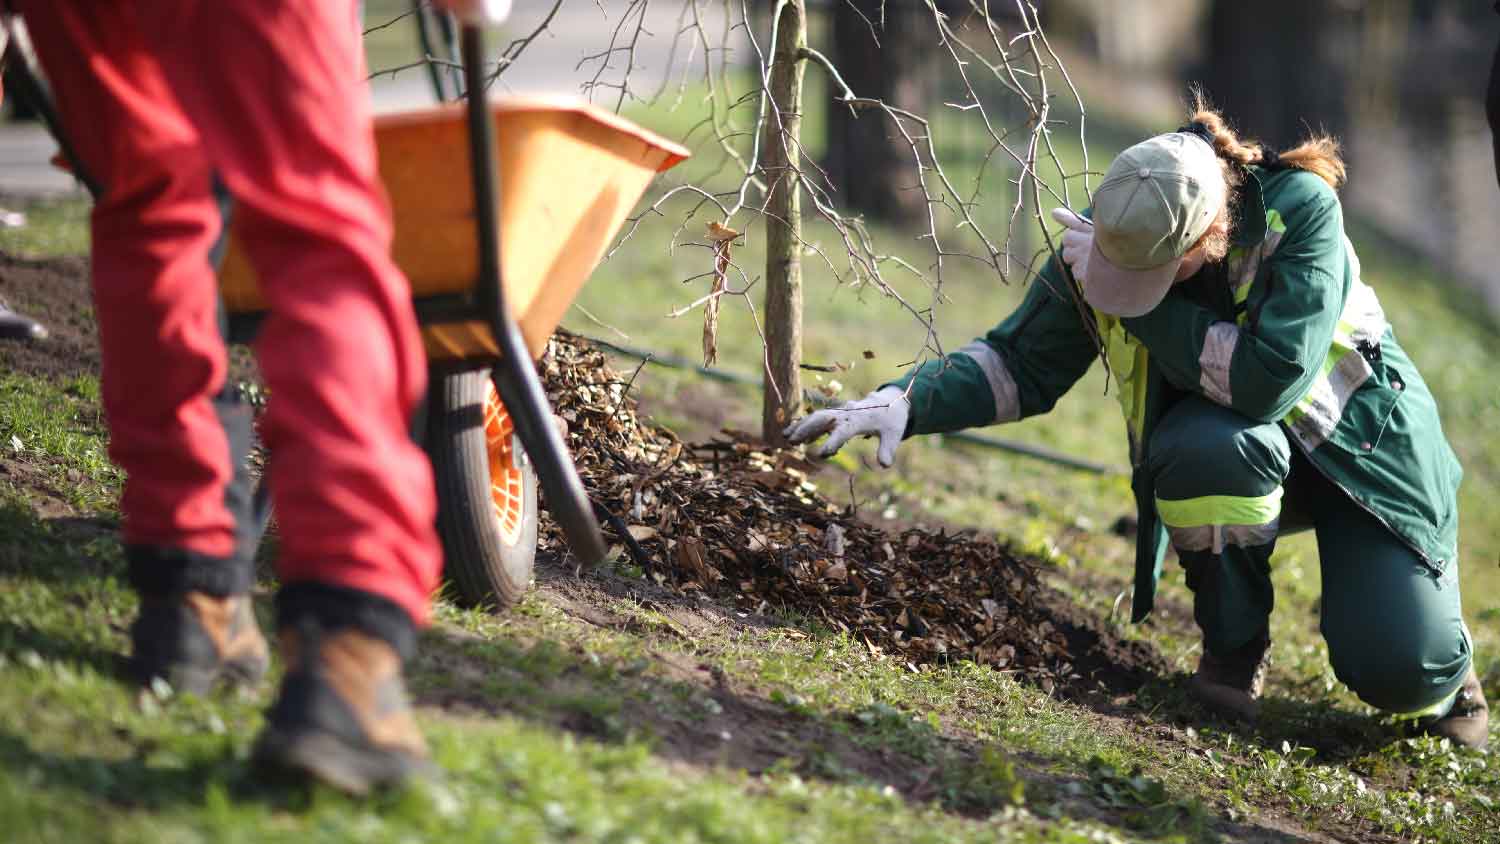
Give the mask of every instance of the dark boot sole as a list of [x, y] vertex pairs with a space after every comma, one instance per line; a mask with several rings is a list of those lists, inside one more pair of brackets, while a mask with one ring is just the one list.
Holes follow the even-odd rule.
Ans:
[[269, 659], [230, 662], [206, 668], [185, 664], [167, 665], [148, 665], [132, 659], [131, 666], [133, 674], [142, 685], [149, 688], [153, 680], [158, 677], [166, 681], [176, 693], [191, 693], [207, 698], [216, 688], [223, 687], [234, 689], [253, 689], [265, 676], [269, 668]]
[[365, 796], [375, 789], [400, 785], [415, 777], [428, 775], [433, 767], [426, 760], [394, 750], [353, 746], [327, 733], [309, 730], [289, 731], [268, 725], [257, 742], [253, 756], [256, 766], [308, 775], [351, 796]]
[[1195, 676], [1189, 680], [1187, 689], [1191, 697], [1222, 717], [1249, 725], [1255, 724], [1259, 718], [1259, 704], [1255, 699], [1245, 692], [1207, 681]]

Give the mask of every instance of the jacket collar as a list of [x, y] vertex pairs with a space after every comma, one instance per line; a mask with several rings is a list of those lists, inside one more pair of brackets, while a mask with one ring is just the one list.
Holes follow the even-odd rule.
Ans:
[[1239, 189], [1238, 196], [1239, 207], [1235, 216], [1234, 229], [1231, 235], [1231, 243], [1236, 246], [1252, 246], [1260, 244], [1265, 237], [1266, 223], [1266, 212], [1263, 195], [1262, 168], [1253, 166], [1245, 168], [1246, 176]]

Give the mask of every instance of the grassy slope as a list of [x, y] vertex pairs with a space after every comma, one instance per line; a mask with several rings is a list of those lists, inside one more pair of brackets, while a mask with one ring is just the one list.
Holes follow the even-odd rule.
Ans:
[[[0, 475], [0, 824], [19, 840], [489, 840], [858, 841], [884, 835], [920, 840], [1290, 839], [1278, 833], [1478, 841], [1499, 829], [1500, 762], [1426, 741], [1400, 741], [1332, 682], [1316, 632], [1317, 556], [1306, 542], [1288, 542], [1278, 558], [1277, 648], [1269, 719], [1253, 734], [1209, 721], [1168, 678], [1110, 709], [1061, 704], [996, 672], [967, 666], [913, 672], [815, 626], [784, 619], [744, 619], [656, 594], [644, 602], [558, 580], [546, 584], [516, 612], [497, 618], [442, 607], [413, 674], [426, 728], [449, 775], [440, 783], [362, 805], [328, 793], [253, 782], [244, 761], [266, 695], [205, 701], [134, 693], [115, 679], [133, 604], [108, 527], [120, 476], [105, 463], [93, 381], [57, 385], [10, 374], [0, 381], [0, 443], [11, 471]], [[855, 492], [870, 516], [983, 525], [1056, 560], [1059, 581], [1106, 614], [1122, 586], [1130, 549], [1105, 528], [1129, 506], [1122, 479], [1089, 477], [999, 453], [940, 445], [935, 439], [905, 444], [897, 472], [855, 471]], [[1493, 693], [1499, 644], [1500, 450], [1487, 435], [1500, 423], [1500, 398], [1484, 364], [1500, 337], [1471, 302], [1451, 298], [1426, 269], [1355, 230], [1368, 272], [1445, 409], [1445, 424], [1470, 472], [1463, 491], [1466, 607]], [[695, 317], [661, 317], [702, 293], [676, 284], [705, 263], [699, 251], [666, 252], [671, 227], [652, 223], [600, 273], [580, 302], [645, 346], [692, 356], [699, 342]], [[921, 347], [922, 331], [887, 299], [838, 286], [814, 267], [808, 277], [808, 359], [857, 363], [839, 377], [848, 396], [879, 382]], [[1051, 416], [999, 432], [1118, 465], [1125, 461], [1112, 401], [1093, 372]], [[754, 419], [753, 396], [650, 368], [635, 383], [662, 419], [686, 428]], [[937, 315], [945, 343], [957, 344], [989, 327], [1020, 295], [983, 272], [954, 272]], [[1161, 618], [1138, 629], [1186, 670], [1195, 662], [1193, 629], [1180, 611], [1186, 595], [1174, 575]], [[759, 347], [744, 308], [727, 306], [719, 345], [727, 367], [753, 372]], [[77, 205], [23, 235], [0, 233], [0, 249], [77, 248]], [[820, 483], [840, 497], [847, 481], [833, 474]], [[569, 316], [574, 328], [605, 334], [582, 316]], [[753, 268], [759, 259], [753, 239], [740, 259]]]

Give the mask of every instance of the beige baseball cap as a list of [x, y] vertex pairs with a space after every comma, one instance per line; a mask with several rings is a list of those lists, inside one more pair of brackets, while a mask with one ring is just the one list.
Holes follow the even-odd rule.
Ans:
[[1141, 316], [1159, 305], [1171, 286], [1185, 253], [1205, 234], [1226, 201], [1227, 189], [1217, 155], [1203, 138], [1183, 131], [1159, 135], [1128, 148], [1116, 157], [1092, 197], [1093, 246], [1082, 291], [1089, 304], [1105, 313], [1125, 317]]

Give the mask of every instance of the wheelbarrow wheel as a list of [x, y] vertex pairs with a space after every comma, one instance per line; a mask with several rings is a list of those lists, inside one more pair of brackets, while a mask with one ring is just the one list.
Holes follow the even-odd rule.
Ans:
[[509, 416], [492, 385], [487, 370], [432, 375], [426, 447], [434, 469], [438, 503], [437, 528], [445, 556], [445, 572], [460, 602], [473, 606], [492, 605], [501, 610], [518, 603], [531, 581], [538, 539], [538, 479], [517, 438]]

